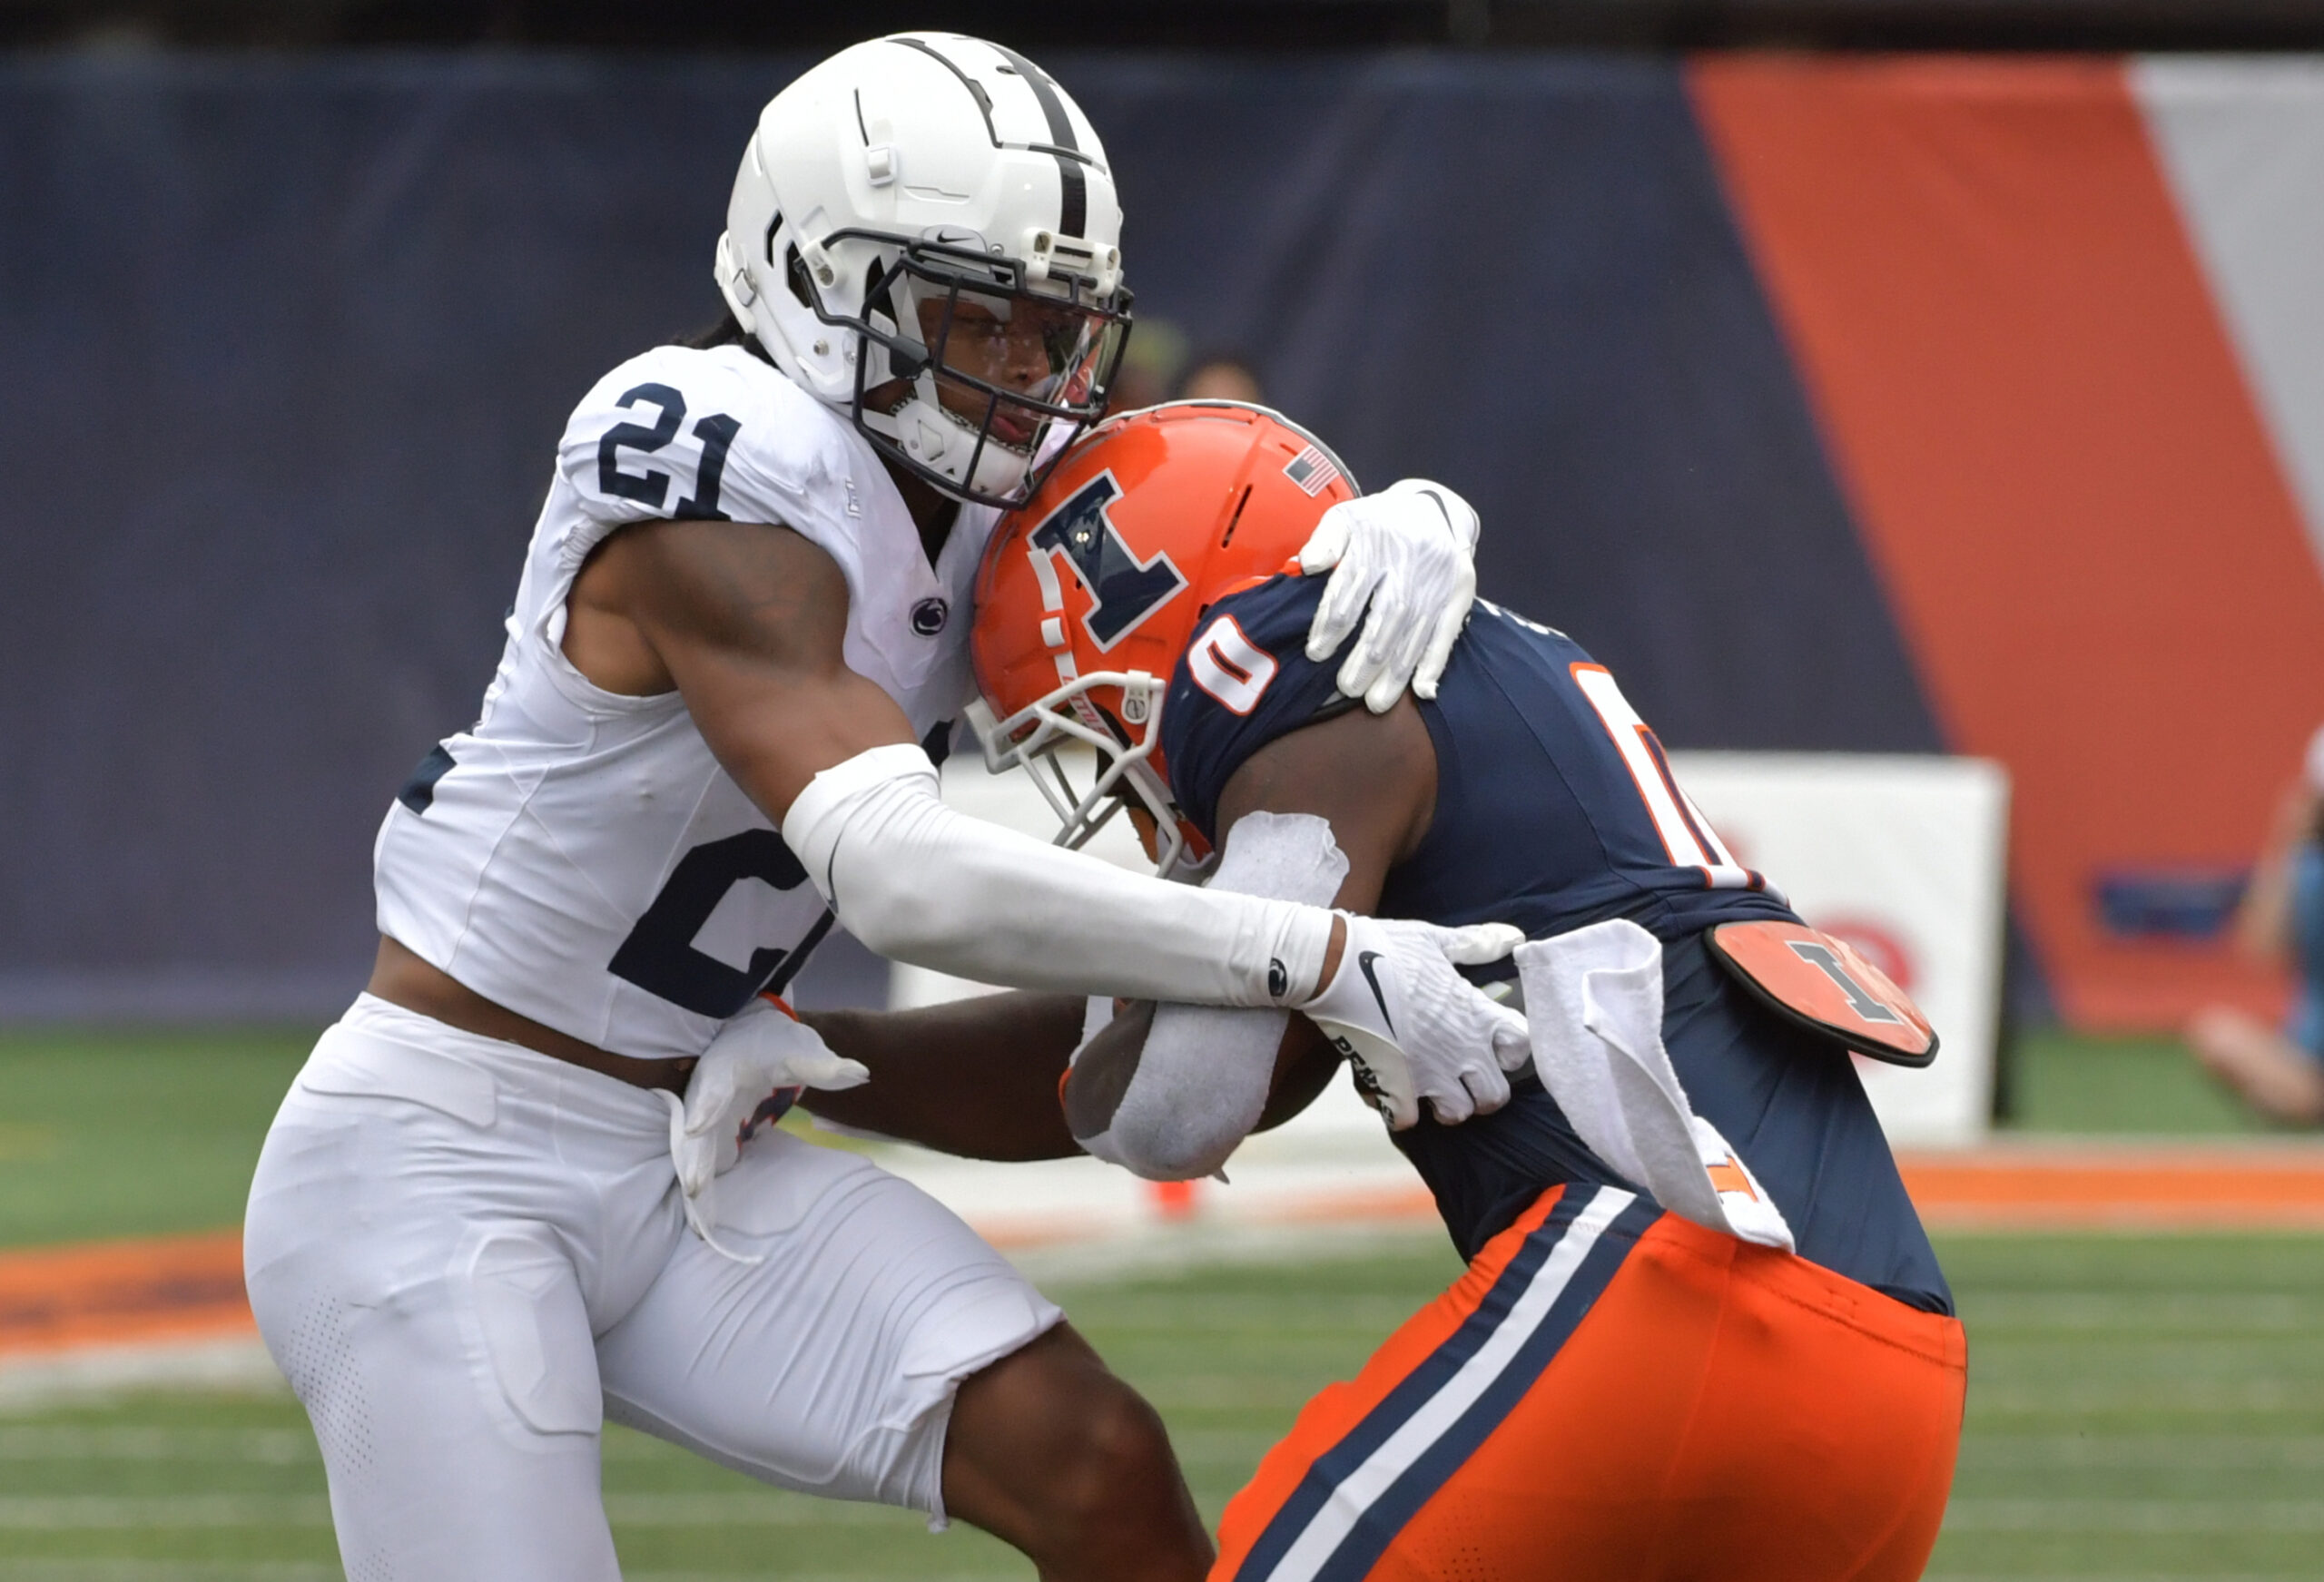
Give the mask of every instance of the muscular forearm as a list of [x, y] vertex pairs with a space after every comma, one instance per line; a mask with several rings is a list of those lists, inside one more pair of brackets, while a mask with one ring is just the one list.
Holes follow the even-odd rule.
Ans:
[[1013, 992], [903, 1012], [808, 1011], [801, 1017], [839, 1054], [864, 1064], [872, 1073], [868, 1085], [841, 1092], [808, 1091], [801, 1104], [820, 1117], [963, 1156], [1009, 1161], [1071, 1156], [1080, 1152], [1065, 1125], [1058, 1100], [1058, 1085], [1080, 1035], [1085, 1002], [1070, 997]]
[[1305, 1003], [1330, 980], [1339, 925], [1323, 909], [1196, 891], [1133, 874], [956, 813], [939, 800], [934, 771], [896, 702], [844, 664], [849, 589], [838, 566], [821, 549], [783, 528], [725, 522], [645, 524], [611, 542], [606, 554], [623, 573], [621, 611], [679, 691], [710, 749], [748, 796], [780, 820], [785, 840], [852, 934], [884, 955], [953, 974], [1019, 988], [1213, 1004], [1280, 1006]]

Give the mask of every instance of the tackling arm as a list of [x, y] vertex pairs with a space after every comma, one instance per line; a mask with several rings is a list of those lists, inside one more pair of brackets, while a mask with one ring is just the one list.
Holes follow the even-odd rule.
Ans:
[[602, 555], [621, 607], [721, 762], [759, 806], [782, 818], [785, 838], [851, 931], [876, 951], [957, 975], [1025, 987], [1217, 1004], [1299, 1004], [1333, 981], [1343, 925], [1324, 909], [1196, 889], [1142, 877], [951, 811], [937, 798], [934, 771], [893, 700], [843, 663], [847, 587], [835, 562], [804, 539], [783, 528], [715, 520], [642, 523], [610, 540]]
[[[1223, 1010], [1166, 1004], [1118, 1017], [1082, 1051], [1065, 1090], [1065, 1110], [1072, 1133], [1088, 1151], [1151, 1179], [1186, 1179], [1215, 1172], [1248, 1133], [1280, 1124], [1320, 1094], [1338, 1057], [1312, 1023], [1267, 1009]], [[1215, 883], [1306, 899], [1319, 880], [1338, 905], [1364, 911], [1375, 905], [1389, 870], [1414, 849], [1428, 830], [1436, 792], [1433, 747], [1413, 705], [1407, 700], [1384, 716], [1354, 711], [1280, 738], [1253, 755], [1228, 781], [1217, 818], [1227, 832]]]
[[[1117, 1016], [1076, 1055], [1085, 1013], [1079, 998], [1011, 993], [904, 1013], [808, 1013], [804, 1019], [839, 1053], [866, 1065], [873, 1080], [846, 1092], [806, 1092], [800, 1102], [818, 1116], [969, 1156], [1007, 1161], [1066, 1156], [1087, 1149], [1150, 1179], [1188, 1179], [1216, 1171], [1246, 1134], [1277, 1125], [1310, 1104], [1329, 1080], [1340, 1056], [1310, 1021], [1271, 1008], [1226, 1009], [1140, 1002]], [[1285, 737], [1256, 754], [1228, 784], [1220, 809], [1227, 832], [1215, 884], [1309, 899], [1321, 898], [1360, 909], [1374, 905], [1387, 872], [1425, 833], [1434, 801], [1434, 752], [1416, 712], [1408, 703], [1384, 718], [1354, 712]]]
[[[1167, 884], [956, 814], [938, 799], [935, 772], [894, 701], [844, 664], [848, 586], [835, 562], [803, 537], [779, 526], [701, 519], [640, 522], [603, 544], [576, 582], [565, 652], [596, 684], [637, 696], [677, 691], [713, 754], [761, 808], [783, 819], [785, 840], [851, 931], [877, 951], [954, 974], [1035, 988], [1216, 1005], [1294, 1006], [1401, 1073], [1424, 1072], [1434, 1086], [1403, 1080], [1398, 1092], [1459, 1093], [1479, 1044], [1497, 1049], [1523, 1028], [1459, 978], [1451, 964], [1506, 954], [1515, 932], [1489, 925], [1454, 930], [1348, 921], [1321, 909]], [[723, 1136], [742, 1075], [766, 1064], [768, 1040], [738, 1035], [729, 1060], [714, 1042], [696, 1068], [682, 1122], [687, 1142]], [[1408, 1096], [1395, 1111], [1400, 1125], [1416, 1114]]]
[[957, 1155], [1009, 1162], [1071, 1156], [1080, 1152], [1064, 1123], [1058, 1102], [1059, 1086], [1081, 1035], [1086, 1005], [1082, 997], [1017, 992], [989, 996], [901, 1012], [804, 1012], [802, 1018], [837, 1053], [862, 1063], [872, 1074], [868, 1085], [842, 1092], [807, 1091], [800, 1103], [819, 1117]]

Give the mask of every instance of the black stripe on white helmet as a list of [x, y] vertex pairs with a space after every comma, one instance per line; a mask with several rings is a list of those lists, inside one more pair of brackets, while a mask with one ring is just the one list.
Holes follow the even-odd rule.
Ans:
[[794, 382], [847, 414], [882, 454], [955, 497], [1003, 506], [1022, 501], [1037, 484], [1036, 465], [1099, 418], [1130, 318], [1119, 253], [1120, 209], [1102, 145], [1086, 117], [1053, 79], [1016, 52], [959, 34], [911, 34], [855, 45], [808, 71], [768, 103], [741, 163], [716, 256], [717, 282], [738, 319]]

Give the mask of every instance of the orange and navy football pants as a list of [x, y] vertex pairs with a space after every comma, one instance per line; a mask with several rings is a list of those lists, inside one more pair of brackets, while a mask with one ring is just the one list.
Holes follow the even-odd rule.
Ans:
[[1390, 1337], [1355, 1380], [1322, 1391], [1226, 1510], [1214, 1582], [1906, 1582], [1920, 1576], [1936, 1537], [1951, 1483], [1965, 1390], [1965, 1339], [1957, 1320], [1915, 1310], [1797, 1257], [1700, 1228], [1615, 1187], [1556, 1187], [1482, 1251], [1462, 1280]]

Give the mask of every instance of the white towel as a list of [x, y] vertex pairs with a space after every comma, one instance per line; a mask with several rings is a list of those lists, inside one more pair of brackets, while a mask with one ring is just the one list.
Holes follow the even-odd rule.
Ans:
[[1756, 1243], [1794, 1251], [1795, 1239], [1778, 1206], [1714, 1125], [1694, 1114], [1662, 1044], [1662, 947], [1650, 933], [1630, 921], [1615, 919], [1521, 946], [1514, 953], [1523, 990], [1535, 1068], [1585, 1143], [1608, 1164], [1680, 1217]]

